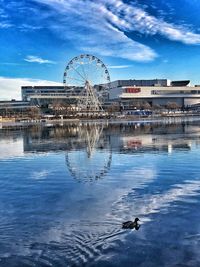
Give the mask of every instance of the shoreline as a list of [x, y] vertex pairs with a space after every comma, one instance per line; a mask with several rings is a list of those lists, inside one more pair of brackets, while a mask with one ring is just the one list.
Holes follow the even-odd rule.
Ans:
[[186, 116], [168, 116], [162, 117], [164, 116], [148, 117], [143, 118], [141, 117], [132, 117], [130, 116], [126, 118], [122, 118], [98, 119], [88, 119], [84, 118], [80, 119], [75, 118], [71, 119], [66, 119], [38, 121], [34, 121], [32, 122], [28, 121], [16, 122], [12, 121], [4, 122], [0, 122], [0, 129], [2, 129], [8, 127], [25, 127], [37, 125], [46, 126], [54, 125], [58, 124], [61, 125], [65, 124], [88, 123], [109, 123], [113, 124], [118, 123], [156, 123], [154, 122], [163, 123], [176, 123], [192, 121], [200, 121], [200, 115], [188, 115]]

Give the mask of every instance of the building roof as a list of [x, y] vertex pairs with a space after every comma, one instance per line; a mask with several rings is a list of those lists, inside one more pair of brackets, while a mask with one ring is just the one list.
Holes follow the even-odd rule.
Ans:
[[189, 85], [190, 81], [191, 80], [184, 80], [180, 81], [173, 81], [171, 82], [171, 86], [185, 86]]

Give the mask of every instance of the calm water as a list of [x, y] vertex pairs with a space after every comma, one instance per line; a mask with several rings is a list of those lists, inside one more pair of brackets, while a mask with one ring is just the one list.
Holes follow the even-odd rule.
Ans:
[[[0, 133], [0, 266], [10, 267], [37, 266], [140, 266], [146, 267], [167, 266], [185, 267], [190, 266], [200, 266], [199, 250], [200, 246], [200, 174], [199, 170], [200, 150], [200, 123], [198, 121], [178, 124], [169, 123], [165, 125], [159, 124], [91, 124], [33, 126], [25, 128], [1, 128]], [[121, 229], [121, 222], [139, 217], [142, 225], [138, 231]]]

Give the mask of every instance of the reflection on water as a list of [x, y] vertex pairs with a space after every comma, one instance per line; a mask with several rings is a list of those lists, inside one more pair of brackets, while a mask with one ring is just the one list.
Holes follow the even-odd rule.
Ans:
[[[107, 138], [103, 136], [103, 132], [104, 126], [103, 124], [90, 124], [85, 126], [87, 127], [79, 126], [78, 129], [79, 137], [73, 145], [73, 149], [66, 153], [66, 162], [68, 169], [73, 177], [80, 181], [92, 181], [98, 179], [102, 177], [106, 174], [109, 169], [111, 165], [112, 156], [111, 149], [109, 142]], [[80, 142], [84, 144], [82, 148], [77, 150], [76, 147], [79, 147]]]
[[[199, 166], [200, 144], [200, 126], [198, 121], [175, 124], [171, 123], [120, 123], [78, 123], [74, 124], [3, 128], [0, 131], [0, 237], [0, 266], [133, 266], [196, 266], [200, 265], [198, 254], [200, 242], [199, 216], [200, 212], [200, 187]], [[132, 220], [136, 217], [140, 218], [142, 227], [138, 231], [126, 229], [121, 229], [122, 222]]]

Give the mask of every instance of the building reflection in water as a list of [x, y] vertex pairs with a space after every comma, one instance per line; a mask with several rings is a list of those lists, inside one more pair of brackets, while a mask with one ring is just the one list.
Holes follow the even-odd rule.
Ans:
[[110, 144], [109, 135], [104, 133], [107, 125], [94, 123], [79, 123], [72, 125], [66, 125], [58, 126], [52, 125], [48, 127], [39, 127], [34, 131], [28, 128], [24, 137], [24, 151], [29, 152], [39, 152], [62, 151], [66, 152], [65, 155], [65, 159], [67, 167], [72, 176], [79, 181], [92, 181], [103, 177], [108, 171], [111, 165], [112, 157], [112, 152]]
[[24, 128], [2, 128], [0, 132], [0, 137], [1, 143], [9, 139], [9, 144], [19, 139], [23, 140], [22, 144], [24, 152], [19, 155], [23, 157], [23, 153], [41, 153], [61, 151], [65, 152], [64, 155], [66, 164], [72, 176], [79, 181], [92, 181], [104, 177], [111, 167], [112, 157], [112, 153], [130, 154], [145, 153], [155, 153], [159, 151], [165, 152], [170, 154], [181, 150], [190, 151], [193, 144], [199, 145], [200, 140], [199, 136], [200, 128], [198, 122], [178, 123], [180, 124], [170, 123], [119, 123], [113, 123], [109, 124], [103, 123], [81, 123], [79, 122], [75, 124], [53, 125], [37, 125]]

